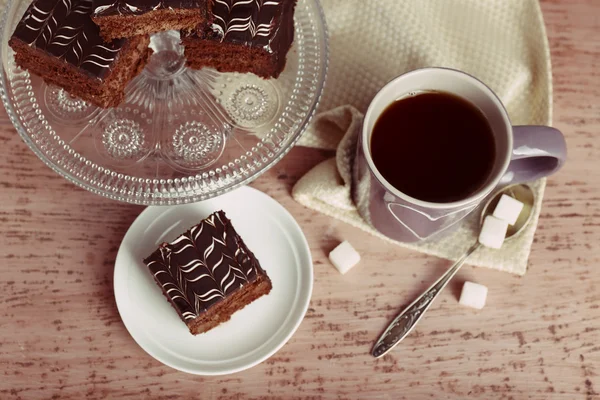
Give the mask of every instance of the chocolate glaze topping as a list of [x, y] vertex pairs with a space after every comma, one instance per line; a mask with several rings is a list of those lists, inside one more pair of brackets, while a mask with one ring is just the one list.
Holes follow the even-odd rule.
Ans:
[[205, 7], [205, 2], [196, 0], [93, 0], [93, 17], [116, 15], [139, 15], [151, 11], [163, 9], [192, 9]]
[[278, 50], [280, 38], [291, 36], [292, 32], [282, 32], [282, 30], [293, 31], [293, 20], [289, 23], [284, 23], [293, 17], [293, 12], [296, 0], [214, 0], [212, 7], [213, 22], [205, 31], [205, 36], [213, 39], [251, 46], [261, 47], [270, 52]]
[[116, 40], [110, 43], [104, 42], [100, 36], [98, 27], [93, 23], [90, 17], [92, 10], [92, 0], [36, 0], [29, 7], [17, 26], [12, 38], [17, 39], [77, 67], [88, 74], [101, 79], [107, 75], [121, 48], [126, 44], [126, 40]]
[[258, 261], [244, 243], [223, 211], [218, 211], [179, 237], [170, 244], [164, 244], [144, 261], [165, 293], [185, 321], [192, 320], [207, 309], [241, 288], [245, 284], [256, 280], [258, 271], [263, 272]]

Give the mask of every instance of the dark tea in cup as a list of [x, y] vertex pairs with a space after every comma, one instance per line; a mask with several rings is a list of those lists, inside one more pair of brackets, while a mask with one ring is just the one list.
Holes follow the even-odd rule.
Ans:
[[474, 105], [461, 97], [445, 92], [421, 92], [397, 100], [389, 105], [378, 118], [374, 126], [369, 149], [375, 166], [382, 176], [394, 187], [401, 192], [413, 198], [434, 203], [445, 203], [457, 201], [467, 198], [482, 188], [490, 178], [496, 161], [496, 151], [494, 134], [490, 125], [483, 113]]

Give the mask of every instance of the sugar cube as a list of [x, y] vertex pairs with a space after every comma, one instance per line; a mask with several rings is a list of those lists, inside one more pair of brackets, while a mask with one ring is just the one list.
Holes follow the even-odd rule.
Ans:
[[484, 246], [497, 249], [501, 248], [505, 238], [508, 227], [508, 222], [502, 220], [490, 215], [485, 217], [478, 240]]
[[463, 286], [460, 297], [459, 302], [461, 305], [477, 309], [481, 309], [485, 306], [488, 290], [486, 286], [471, 282], [466, 281]]
[[512, 197], [505, 194], [503, 194], [500, 199], [493, 213], [493, 216], [499, 219], [506, 221], [510, 225], [514, 225], [523, 209], [524, 204]]
[[360, 255], [352, 246], [348, 241], [344, 241], [333, 250], [329, 253], [329, 258], [331, 262], [341, 274], [344, 274], [353, 267], [360, 261]]

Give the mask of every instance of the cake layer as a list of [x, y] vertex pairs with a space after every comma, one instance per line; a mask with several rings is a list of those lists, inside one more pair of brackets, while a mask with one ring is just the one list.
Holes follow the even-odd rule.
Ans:
[[169, 244], [163, 243], [157, 250], [144, 260], [164, 294], [193, 334], [201, 333], [229, 319], [232, 314], [257, 298], [269, 292], [271, 288], [271, 282], [254, 255], [247, 247], [222, 210], [213, 214], [189, 230]]
[[99, 26], [102, 37], [109, 40], [147, 34], [169, 30], [190, 30], [200, 24], [206, 23], [210, 3], [205, 0], [112, 0], [93, 0], [92, 20]]
[[201, 69], [205, 67], [213, 68], [220, 72], [229, 72], [252, 73], [265, 79], [272, 78], [277, 78], [285, 66], [286, 58], [265, 51], [259, 48], [240, 45], [231, 43], [221, 42], [210, 40], [202, 40], [195, 38], [184, 38], [182, 42], [185, 48], [186, 62], [189, 67], [195, 69]]
[[203, 333], [229, 320], [233, 314], [260, 297], [269, 293], [272, 287], [269, 279], [265, 276], [261, 275], [255, 280], [225, 299], [219, 306], [210, 308], [193, 321], [187, 325], [193, 335]]

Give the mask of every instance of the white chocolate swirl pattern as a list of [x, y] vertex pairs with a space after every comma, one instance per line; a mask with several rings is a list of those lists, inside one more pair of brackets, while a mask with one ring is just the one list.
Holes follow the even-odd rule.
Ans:
[[205, 2], [196, 0], [93, 0], [93, 17], [115, 15], [140, 15], [150, 11], [165, 9], [195, 9], [206, 6]]
[[223, 212], [219, 211], [213, 214], [169, 244], [164, 244], [148, 258], [144, 260], [159, 285], [175, 307], [184, 321], [193, 320], [210, 307], [241, 288], [245, 284], [252, 282], [257, 278], [257, 273], [262, 270], [254, 255], [249, 251]]
[[212, 11], [214, 21], [212, 25], [212, 29], [221, 39], [235, 42], [248, 43], [259, 46], [268, 46], [272, 38], [276, 32], [277, 20], [280, 18], [283, 11], [283, 4], [286, 2], [292, 2], [296, 0], [215, 0], [213, 4]]
[[117, 40], [107, 44], [101, 39], [98, 27], [92, 22], [90, 15], [92, 8], [91, 0], [37, 0], [32, 3], [17, 26], [13, 35], [13, 39], [21, 40], [29, 45], [67, 62], [95, 77], [102, 78], [108, 73], [112, 64], [116, 59], [126, 40]]

